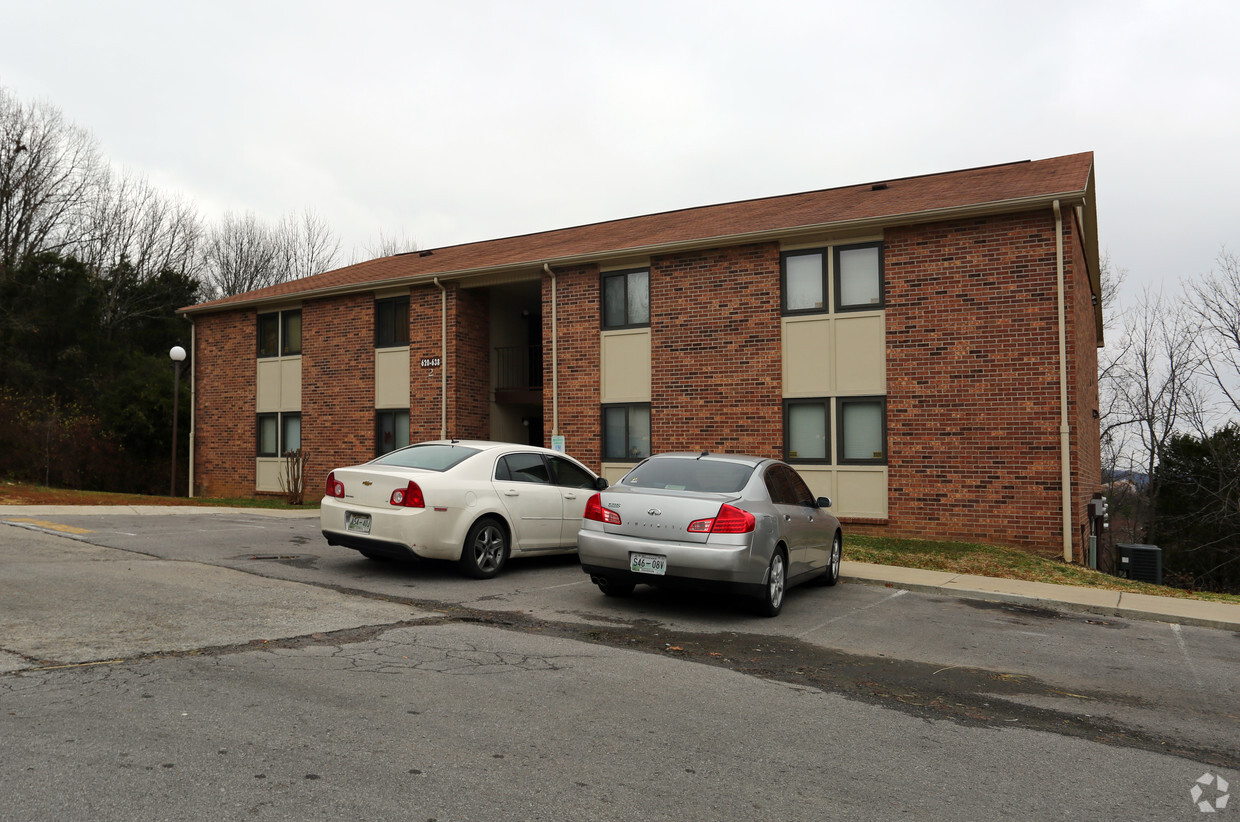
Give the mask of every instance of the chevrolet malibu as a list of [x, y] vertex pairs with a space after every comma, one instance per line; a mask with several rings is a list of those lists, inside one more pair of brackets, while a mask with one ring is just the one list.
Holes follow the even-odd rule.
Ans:
[[788, 587], [814, 579], [831, 586], [838, 582], [842, 548], [842, 533], [838, 519], [826, 510], [832, 503], [827, 497], [814, 498], [804, 481], [791, 466], [776, 460], [742, 455], [713, 455], [705, 453], [667, 453], [649, 458], [630, 471], [617, 484], [590, 497], [578, 537], [578, 551], [583, 569], [606, 596], [627, 596], [639, 584], [709, 587], [753, 597], [762, 615], [778, 616]]
[[550, 449], [509, 443], [447, 440], [411, 445], [356, 466], [335, 469], [328, 475], [321, 510], [321, 530], [330, 545], [348, 547], [371, 559], [433, 558], [454, 561], [465, 575], [481, 579], [495, 577], [511, 557], [573, 552], [587, 498], [608, 484], [576, 460]]

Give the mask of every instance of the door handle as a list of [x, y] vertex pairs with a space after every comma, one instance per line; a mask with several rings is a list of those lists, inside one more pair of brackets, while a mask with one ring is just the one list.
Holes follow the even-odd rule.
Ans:
[[514, 497], [520, 496], [520, 493], [514, 489], [509, 489], [502, 493], [506, 496]]

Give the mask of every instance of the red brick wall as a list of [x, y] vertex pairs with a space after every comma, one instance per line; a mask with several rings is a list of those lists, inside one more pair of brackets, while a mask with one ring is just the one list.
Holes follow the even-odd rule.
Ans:
[[[558, 357], [559, 433], [565, 437], [567, 451], [597, 471], [601, 465], [600, 354], [600, 284], [598, 267], [589, 266], [556, 272], [558, 340]], [[542, 285], [543, 358], [544, 370], [543, 385], [544, 425], [548, 447], [553, 433], [553, 379], [551, 278], [544, 275]]]
[[302, 446], [308, 457], [306, 480], [307, 497], [321, 496], [327, 473], [334, 468], [367, 461], [375, 456], [374, 296], [370, 293], [307, 301], [302, 307], [303, 339], [302, 370]]
[[440, 439], [442, 426], [442, 382], [443, 366], [436, 368], [421, 366], [422, 359], [442, 358], [442, 296], [438, 287], [433, 285], [411, 289], [410, 300], [410, 429], [410, 443]]
[[776, 244], [760, 244], [661, 257], [652, 260], [650, 280], [652, 371], [652, 449], [656, 452], [702, 449], [779, 457], [782, 449], [782, 391], [779, 250]]
[[993, 542], [1051, 549], [1061, 546], [1058, 354], [1054, 216], [1047, 212], [889, 229], [885, 234], [886, 314], [888, 351], [889, 521], [883, 532]]
[[1073, 211], [1070, 218], [1065, 219], [1065, 267], [1066, 301], [1069, 317], [1068, 335], [1069, 391], [1073, 488], [1073, 512], [1076, 525], [1075, 548], [1078, 559], [1087, 559], [1089, 527], [1087, 512], [1088, 501], [1102, 489], [1100, 447], [1097, 340], [1097, 326], [1089, 273], [1085, 258], [1081, 233]]
[[246, 497], [254, 495], [256, 481], [256, 355], [257, 343], [256, 312], [243, 310], [203, 316], [195, 319], [194, 388], [193, 492], [195, 496]]
[[489, 293], [486, 289], [456, 289], [452, 306], [454, 310], [449, 318], [450, 327], [455, 329], [453, 354], [454, 362], [449, 374], [450, 421], [449, 436], [462, 439], [488, 439], [490, 435], [490, 399], [491, 395]]

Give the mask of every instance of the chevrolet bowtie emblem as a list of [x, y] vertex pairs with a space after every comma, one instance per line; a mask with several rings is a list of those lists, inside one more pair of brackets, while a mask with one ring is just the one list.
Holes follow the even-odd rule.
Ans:
[[365, 486], [369, 486], [373, 484], [372, 481], [363, 481], [363, 485]]

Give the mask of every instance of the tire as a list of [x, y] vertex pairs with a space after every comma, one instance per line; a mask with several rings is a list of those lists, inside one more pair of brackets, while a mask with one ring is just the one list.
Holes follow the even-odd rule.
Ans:
[[776, 548], [771, 559], [763, 586], [763, 590], [757, 609], [759, 614], [766, 617], [773, 617], [778, 616], [782, 609], [787, 589], [787, 563], [782, 548]]
[[635, 583], [626, 581], [622, 581], [611, 577], [596, 577], [595, 583], [603, 594], [610, 597], [626, 597], [632, 594], [635, 588]]
[[464, 543], [459, 563], [460, 570], [466, 576], [477, 579], [489, 579], [498, 575], [505, 565], [510, 552], [507, 532], [499, 521], [491, 518], [484, 518], [475, 523], [470, 529]]
[[840, 564], [842, 556], [842, 535], [837, 531], [834, 535], [827, 569], [819, 579], [820, 583], [825, 586], [834, 586], [838, 583], [840, 575]]

